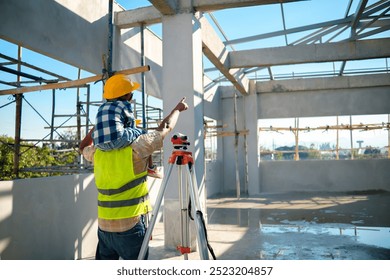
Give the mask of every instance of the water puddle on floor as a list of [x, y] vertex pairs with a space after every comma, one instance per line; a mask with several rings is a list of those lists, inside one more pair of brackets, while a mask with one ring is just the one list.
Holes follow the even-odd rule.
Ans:
[[[334, 259], [357, 260], [390, 260], [390, 228], [386, 220], [386, 227], [368, 225], [367, 220], [372, 220], [370, 215], [364, 211], [360, 212], [352, 211], [348, 212], [344, 211], [338, 216], [339, 212], [332, 209], [321, 210], [305, 209], [292, 210], [284, 209], [254, 209], [220, 208], [208, 208], [208, 220], [210, 225], [214, 225], [222, 228], [231, 226], [231, 230], [238, 229], [237, 233], [244, 233], [242, 237], [233, 241], [234, 247], [241, 250], [238, 254], [244, 254], [243, 259], [281, 259], [290, 260], [294, 259], [305, 260], [311, 259], [322, 260]], [[232, 249], [228, 256], [233, 256], [236, 251]], [[242, 252], [241, 248], [245, 248], [246, 252]], [[230, 238], [229, 234], [225, 238]]]
[[371, 227], [357, 226], [343, 225], [321, 224], [295, 224], [291, 223], [289, 224], [260, 224], [260, 232], [264, 234], [293, 233], [302, 233], [318, 235], [341, 236], [349, 237], [358, 243], [371, 246], [375, 246], [387, 249], [390, 249], [390, 228], [386, 227]]

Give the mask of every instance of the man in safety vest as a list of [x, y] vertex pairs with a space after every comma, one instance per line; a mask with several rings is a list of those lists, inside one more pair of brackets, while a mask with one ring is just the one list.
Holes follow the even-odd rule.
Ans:
[[[141, 248], [146, 230], [143, 216], [152, 210], [148, 195], [147, 178], [148, 157], [156, 150], [161, 149], [165, 137], [175, 127], [181, 111], [189, 109], [184, 97], [163, 121], [156, 130], [141, 135], [128, 147], [108, 151], [104, 151], [94, 148], [90, 131], [80, 144], [80, 151], [88, 161], [94, 161], [94, 169], [95, 181], [98, 192], [98, 244], [95, 258], [101, 260], [116, 260], [120, 258], [127, 260], [137, 259]], [[145, 259], [149, 258], [147, 253]]]

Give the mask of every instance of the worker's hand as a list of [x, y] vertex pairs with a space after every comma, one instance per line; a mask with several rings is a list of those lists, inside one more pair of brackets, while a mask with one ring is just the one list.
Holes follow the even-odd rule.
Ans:
[[188, 109], [188, 104], [186, 103], [185, 102], [186, 97], [185, 97], [175, 106], [174, 110], [179, 110], [180, 112], [184, 111]]

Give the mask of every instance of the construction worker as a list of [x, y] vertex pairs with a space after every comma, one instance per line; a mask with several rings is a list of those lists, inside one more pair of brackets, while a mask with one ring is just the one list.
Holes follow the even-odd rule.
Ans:
[[[152, 210], [148, 195], [147, 181], [146, 179], [147, 173], [148, 157], [156, 150], [160, 149], [163, 144], [163, 140], [175, 126], [181, 112], [188, 109], [184, 97], [174, 108], [155, 131], [149, 132], [138, 137], [131, 145], [124, 148], [107, 151], [96, 149], [92, 144], [91, 130], [80, 144], [80, 150], [87, 159], [92, 161], [91, 155], [93, 156], [95, 181], [98, 191], [98, 244], [95, 258], [99, 260], [128, 259], [137, 259], [141, 248], [146, 229], [143, 216]], [[145, 259], [149, 258], [147, 252]]]
[[[101, 150], [106, 151], [125, 147], [131, 144], [139, 136], [146, 133], [146, 130], [136, 127], [135, 120], [130, 101], [132, 100], [134, 90], [136, 90], [140, 87], [139, 83], [133, 81], [127, 76], [123, 74], [117, 74], [110, 77], [105, 83], [103, 97], [107, 100], [98, 109], [94, 131], [92, 135], [95, 147]], [[149, 157], [148, 175], [157, 178], [162, 178], [162, 175], [152, 161], [152, 156]]]

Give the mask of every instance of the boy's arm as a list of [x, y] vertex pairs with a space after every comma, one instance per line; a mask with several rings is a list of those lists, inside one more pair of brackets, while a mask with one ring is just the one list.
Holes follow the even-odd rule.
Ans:
[[141, 135], [146, 133], [145, 130], [139, 128], [135, 128], [128, 127], [124, 128], [124, 132], [127, 136], [127, 140], [130, 144], [131, 143]]

